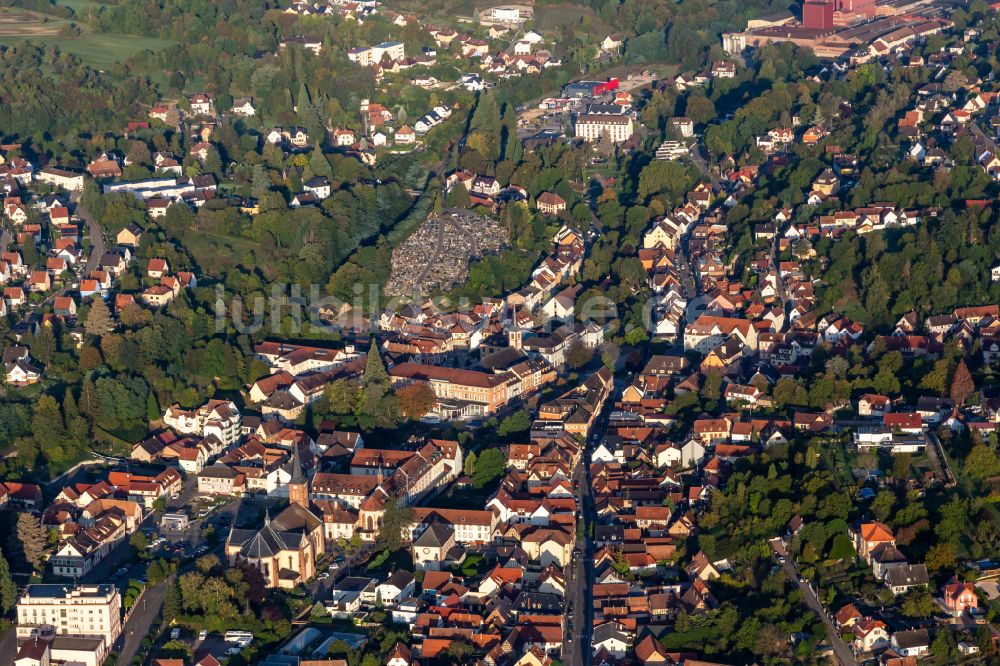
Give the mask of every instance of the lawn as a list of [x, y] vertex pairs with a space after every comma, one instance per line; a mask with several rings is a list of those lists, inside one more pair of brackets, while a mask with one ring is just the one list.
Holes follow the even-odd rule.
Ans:
[[88, 9], [94, 9], [95, 13], [101, 6], [101, 4], [92, 0], [56, 0], [55, 4], [68, 7], [74, 10], [74, 11], [78, 17], [85, 15]]
[[259, 250], [259, 244], [252, 240], [240, 237], [226, 236], [193, 230], [186, 233], [184, 237], [184, 243], [186, 247], [194, 256], [202, 271], [208, 275], [218, 275], [227, 268], [243, 261], [250, 252], [255, 252]]
[[[21, 34], [13, 37], [6, 30], [0, 39], [0, 45], [10, 46], [25, 40], [40, 46], [51, 45], [57, 46], [61, 51], [78, 57], [90, 66], [100, 70], [108, 69], [114, 64], [125, 60], [143, 50], [161, 50], [176, 43], [171, 40], [160, 39], [133, 35], [109, 33], [88, 33], [73, 39], [66, 39], [55, 34], [34, 36]], [[58, 32], [58, 25], [53, 28]]]

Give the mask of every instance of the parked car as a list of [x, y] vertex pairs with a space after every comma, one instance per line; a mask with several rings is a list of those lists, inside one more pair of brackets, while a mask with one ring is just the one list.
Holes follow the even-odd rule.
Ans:
[[198, 637], [198, 641], [202, 641], [206, 640], [207, 636], [208, 633], [206, 629], [201, 629], [199, 632]]

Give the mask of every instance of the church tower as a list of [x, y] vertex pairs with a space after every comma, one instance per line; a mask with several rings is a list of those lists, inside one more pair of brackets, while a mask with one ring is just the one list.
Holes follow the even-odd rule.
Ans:
[[308, 482], [302, 469], [299, 457], [297, 444], [293, 444], [290, 475], [291, 473], [291, 477], [288, 486], [289, 504], [297, 504], [304, 508], [309, 509], [309, 497]]

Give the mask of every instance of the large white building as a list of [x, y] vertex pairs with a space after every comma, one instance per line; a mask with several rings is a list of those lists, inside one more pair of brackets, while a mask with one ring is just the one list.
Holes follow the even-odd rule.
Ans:
[[629, 139], [634, 132], [634, 124], [631, 116], [625, 115], [581, 114], [576, 117], [575, 128], [575, 136], [590, 142], [598, 142], [606, 132], [613, 143], [620, 143]]
[[178, 432], [184, 434], [199, 435], [203, 437], [215, 436], [226, 447], [233, 445], [238, 441], [241, 435], [242, 418], [239, 411], [233, 401], [217, 400], [210, 400], [204, 405], [193, 411], [182, 409], [176, 405], [169, 407], [165, 412], [163, 420], [164, 424]]
[[17, 638], [39, 637], [48, 640], [56, 636], [69, 636], [85, 638], [97, 638], [103, 641], [102, 653], [106, 654], [122, 630], [122, 609], [120, 595], [116, 586], [110, 584], [82, 585], [35, 584], [27, 586], [17, 603]]
[[405, 45], [401, 42], [384, 42], [374, 46], [368, 47], [361, 47], [353, 49], [348, 52], [348, 58], [352, 61], [364, 66], [370, 66], [375, 65], [381, 62], [386, 55], [390, 61], [395, 61], [402, 60], [405, 56]]
[[54, 167], [46, 167], [35, 173], [35, 179], [59, 188], [71, 191], [82, 191], [84, 186], [84, 178], [83, 174]]

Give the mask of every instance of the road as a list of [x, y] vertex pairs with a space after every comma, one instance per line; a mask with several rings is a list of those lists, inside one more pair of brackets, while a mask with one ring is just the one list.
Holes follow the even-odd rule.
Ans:
[[830, 615], [826, 611], [807, 582], [801, 578], [792, 558], [787, 557], [784, 546], [780, 539], [774, 539], [769, 543], [776, 554], [783, 558], [781, 566], [787, 576], [802, 591], [804, 603], [820, 618], [826, 628], [828, 639], [841, 666], [858, 666], [853, 651], [842, 639]]
[[[95, 220], [83, 206], [78, 204], [76, 210], [77, 215], [82, 219], [87, 227], [91, 243], [91, 251], [82, 270], [76, 272], [76, 281], [88, 275], [98, 267], [101, 258], [105, 252], [106, 242], [101, 229]], [[23, 319], [27, 317], [30, 313], [39, 311], [54, 301], [56, 297], [63, 296], [74, 289], [71, 282], [67, 282], [60, 290], [51, 293], [33, 309], [25, 311]], [[6, 249], [14, 239], [8, 230], [4, 229], [0, 237], [0, 247]], [[80, 194], [75, 192], [70, 195], [72, 201], [76, 201]]]
[[[118, 655], [117, 664], [130, 664], [141, 648], [143, 640], [149, 633], [154, 622], [160, 615], [167, 588], [165, 581], [147, 588], [142, 600], [138, 602], [143, 605], [134, 611], [126, 623], [114, 647]], [[229, 515], [230, 524], [235, 524], [243, 500], [235, 500], [218, 509], [214, 516]], [[196, 559], [179, 568], [168, 580], [193, 570], [196, 565]], [[224, 541], [220, 537], [220, 542], [207, 552], [223, 558]], [[189, 539], [192, 547], [198, 546], [200, 542], [200, 527], [197, 538]]]
[[15, 659], [17, 646], [16, 637], [16, 630], [13, 624], [0, 636], [0, 663], [5, 664], [13, 664]]
[[77, 215], [86, 224], [91, 244], [91, 251], [89, 255], [82, 275], [88, 275], [97, 268], [100, 258], [105, 254], [105, 239], [102, 230], [96, 221], [82, 205], [78, 204], [76, 211]]
[[594, 506], [589, 469], [589, 454], [585, 445], [580, 460], [574, 471], [573, 478], [578, 487], [578, 499], [581, 509], [581, 520], [583, 527], [583, 538], [574, 551], [574, 558], [570, 570], [571, 580], [567, 581], [566, 616], [563, 632], [572, 639], [563, 643], [562, 659], [563, 663], [587, 666], [590, 662], [592, 655], [589, 648], [593, 625], [593, 543], [590, 531], [595, 522]]
[[592, 434], [583, 445], [579, 461], [573, 473], [573, 478], [577, 488], [577, 498], [580, 509], [580, 520], [583, 526], [583, 538], [574, 551], [574, 558], [569, 569], [570, 578], [567, 582], [564, 634], [572, 638], [563, 643], [561, 661], [566, 664], [590, 666], [592, 658], [591, 642], [593, 631], [594, 546], [591, 531], [597, 520], [589, 466], [590, 445], [602, 439], [616, 399], [625, 387], [624, 377], [618, 376], [598, 418], [595, 422]]
[[721, 183], [717, 175], [709, 168], [706, 160], [702, 152], [702, 148], [701, 143], [697, 142], [691, 146], [689, 153], [692, 160], [706, 178], [710, 179], [714, 188], [718, 191], [721, 190]]
[[149, 634], [153, 623], [160, 615], [166, 591], [166, 585], [162, 583], [148, 588], [138, 602], [139, 605], [130, 616], [114, 646], [119, 655], [116, 663], [123, 664], [131, 664], [134, 657], [142, 646], [143, 639]]

